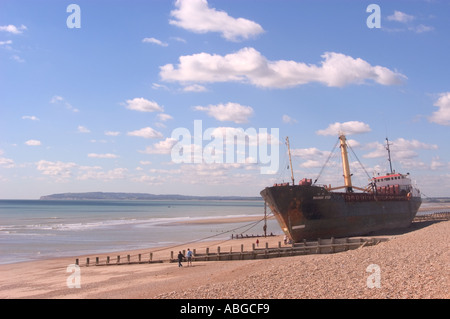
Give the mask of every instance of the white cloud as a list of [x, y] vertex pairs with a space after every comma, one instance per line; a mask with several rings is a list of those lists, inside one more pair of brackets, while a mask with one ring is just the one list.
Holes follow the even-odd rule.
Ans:
[[105, 135], [110, 136], [116, 136], [120, 135], [120, 132], [116, 131], [107, 131], [106, 130]]
[[203, 106], [198, 106], [194, 107], [195, 110], [204, 111], [210, 116], [222, 122], [225, 121], [231, 121], [237, 123], [248, 123], [248, 118], [252, 116], [254, 112], [250, 106], [244, 106], [237, 103], [230, 103], [225, 104], [211, 105], [205, 107]]
[[11, 44], [12, 44], [12, 40], [9, 40], [5, 41], [0, 41], [0, 46], [4, 46], [2, 45], [7, 46]]
[[43, 160], [36, 163], [37, 170], [41, 172], [42, 174], [50, 177], [57, 182], [66, 182], [75, 176], [77, 180], [95, 180], [108, 181], [120, 179], [124, 179], [128, 177], [128, 168], [116, 168], [105, 172], [100, 166], [80, 166], [72, 162], [65, 162], [57, 161], [55, 162]]
[[17, 55], [12, 55], [11, 58], [13, 60], [20, 63], [24, 63], [25, 61], [25, 60]]
[[311, 169], [314, 168], [321, 168], [324, 164], [325, 163], [317, 160], [306, 160], [306, 161], [300, 164], [300, 167]]
[[262, 144], [273, 145], [279, 145], [281, 144], [279, 140], [276, 135], [270, 134], [266, 132], [262, 132], [258, 133], [256, 129], [250, 128], [246, 129], [233, 127], [217, 127], [212, 130], [210, 134], [215, 138], [222, 138], [225, 144], [233, 144], [231, 145], [244, 144], [250, 146], [258, 146]]
[[[393, 141], [390, 141], [390, 147], [392, 158], [398, 160], [404, 160], [404, 161], [412, 159], [418, 156], [418, 154], [415, 150], [421, 149], [428, 150], [434, 150], [438, 149], [438, 146], [434, 144], [428, 144], [421, 142], [417, 140], [407, 140], [403, 138], [399, 138]], [[363, 155], [364, 158], [374, 158], [385, 157], [387, 156], [386, 145], [378, 142], [369, 143], [366, 148], [376, 149], [368, 154]]]
[[34, 121], [40, 121], [38, 120], [40, 119], [35, 116], [22, 116], [22, 119], [28, 119]]
[[[141, 153], [150, 154], [170, 154], [173, 146], [178, 142], [178, 140], [171, 138], [166, 138], [166, 139], [157, 143], [152, 146], [148, 146], [144, 151], [140, 151]], [[146, 165], [146, 164], [141, 163], [141, 164]]]
[[407, 26], [406, 27], [400, 28], [382, 28], [386, 31], [393, 32], [398, 32], [411, 31], [416, 33], [420, 33], [429, 32], [434, 30], [434, 27], [425, 25], [424, 24], [414, 25], [412, 22], [417, 18], [412, 15], [410, 15], [400, 11], [394, 11], [394, 14], [391, 15], [387, 17], [388, 22], [389, 21], [393, 21], [401, 23], [402, 23]]
[[434, 30], [434, 27], [421, 24], [420, 25], [413, 27], [410, 28], [410, 30], [415, 31], [413, 32], [420, 33], [429, 32]]
[[449, 168], [450, 170], [450, 163], [446, 163], [442, 162], [441, 161], [439, 156], [435, 156], [437, 157], [433, 157], [430, 166], [431, 170], [436, 170]]
[[339, 53], [327, 52], [322, 55], [323, 61], [319, 65], [310, 65], [300, 62], [282, 60], [274, 61], [269, 61], [259, 52], [253, 48], [244, 48], [236, 52], [223, 56], [215, 54], [202, 53], [179, 57], [179, 65], [167, 64], [160, 68], [160, 75], [163, 81], [176, 81], [183, 84], [196, 83], [232, 82], [249, 83], [258, 87], [275, 88], [287, 88], [314, 82], [321, 83], [331, 87], [341, 87], [352, 84], [363, 84], [369, 80], [384, 85], [400, 84], [406, 77], [385, 67], [371, 65], [367, 62], [359, 58], [355, 58]]
[[148, 99], [140, 98], [134, 98], [134, 99], [126, 101], [127, 105], [126, 106], [127, 109], [143, 112], [152, 112], [157, 111], [162, 112], [163, 108], [156, 103], [157, 102], [146, 100]]
[[192, 84], [194, 85], [190, 85], [183, 88], [183, 91], [188, 92], [203, 92], [207, 91], [206, 87], [196, 84]]
[[[0, 157], [0, 167], [7, 168], [11, 168], [15, 167], [15, 164], [13, 160], [8, 158]], [[2, 153], [0, 150], [0, 155], [2, 155]]]
[[156, 44], [160, 46], [167, 47], [168, 45], [169, 44], [165, 43], [158, 39], [152, 37], [150, 38], [145, 38], [141, 41], [144, 43], [151, 43]]
[[317, 131], [316, 134], [321, 135], [330, 135], [337, 136], [341, 133], [343, 133], [347, 135], [355, 134], [359, 134], [363, 133], [370, 132], [371, 130], [368, 124], [362, 122], [356, 121], [349, 121], [343, 123], [335, 122], [334, 124], [330, 124], [326, 129]]
[[287, 115], [283, 115], [282, 118], [282, 120], [284, 123], [291, 124], [297, 123], [297, 120]]
[[0, 26], [0, 31], [8, 32], [14, 34], [20, 34], [25, 30], [27, 30], [27, 27], [24, 25], [19, 26], [21, 27], [17, 27], [13, 25], [7, 25], [3, 26]]
[[63, 106], [67, 109], [72, 111], [76, 113], [77, 112], [79, 112], [80, 111], [76, 108], [75, 108], [62, 97], [57, 95], [56, 95], [51, 98], [50, 103], [58, 105], [62, 105]]
[[188, 42], [184, 39], [179, 37], [173, 37], [169, 38], [172, 39], [178, 42], [185, 43], [186, 43]]
[[[175, 180], [179, 176], [184, 176], [183, 181], [193, 185], [197, 184], [204, 185], [221, 185], [225, 184], [230, 185], [253, 185], [255, 182], [255, 174], [242, 173], [241, 171], [248, 172], [248, 168], [252, 168], [252, 165], [243, 163], [242, 164], [234, 163], [213, 163], [209, 164], [205, 163], [195, 164], [181, 165], [179, 169], [171, 172], [163, 172], [164, 176], [171, 174]], [[264, 184], [268, 182], [265, 179]]]
[[441, 93], [439, 98], [434, 104], [434, 106], [439, 107], [437, 111], [433, 112], [429, 119], [430, 121], [441, 125], [450, 125], [450, 92], [444, 92], [446, 93]]
[[400, 11], [394, 11], [394, 14], [387, 17], [387, 20], [391, 21], [395, 21], [403, 23], [407, 23], [412, 21], [416, 18], [414, 16], [410, 15], [407, 14]]
[[347, 143], [350, 147], [355, 148], [361, 147], [361, 144], [357, 141], [353, 139], [347, 139]]
[[78, 166], [72, 162], [65, 163], [60, 161], [54, 162], [42, 160], [36, 163], [38, 170], [42, 172], [42, 174], [54, 177], [60, 181], [70, 178], [72, 175], [72, 170]]
[[81, 133], [90, 133], [91, 131], [87, 128], [83, 126], [79, 125], [81, 126], [78, 126], [78, 132]]
[[107, 141], [103, 139], [104, 140], [100, 140], [92, 139], [89, 141], [92, 143], [107, 143]]
[[42, 143], [38, 140], [29, 140], [25, 142], [26, 145], [31, 146], [40, 146], [41, 144]]
[[168, 21], [169, 23], [196, 33], [219, 32], [226, 40], [235, 41], [244, 40], [264, 32], [263, 28], [258, 24], [250, 20], [242, 18], [233, 18], [223, 11], [218, 11], [213, 8], [209, 8], [207, 0], [178, 0], [175, 2], [176, 10], [171, 11], [171, 16], [175, 18]]
[[169, 88], [167, 86], [159, 84], [160, 83], [152, 83], [152, 89], [158, 90], [160, 89], [169, 90]]
[[171, 115], [163, 113], [159, 113], [161, 114], [158, 114], [157, 118], [161, 121], [164, 122], [168, 120], [173, 119], [173, 117]]
[[414, 170], [429, 170], [430, 168], [431, 167], [422, 161], [415, 159], [403, 159], [399, 161], [403, 169]]
[[127, 133], [128, 136], [134, 136], [146, 138], [161, 138], [163, 137], [162, 133], [159, 132], [150, 127], [146, 127], [139, 130], [137, 130], [130, 132]]
[[[249, 185], [255, 192], [273, 182], [271, 178], [269, 183], [266, 176], [259, 181], [259, 175], [249, 171], [258, 169], [256, 164], [236, 163], [199, 163], [197, 164], [191, 164], [179, 165], [173, 169], [151, 169], [147, 170], [149, 174], [139, 174], [133, 181], [147, 183], [152, 185], [180, 183], [192, 188], [195, 185], [201, 185], [202, 189], [206, 186], [210, 191], [212, 187], [219, 186], [218, 191], [223, 193], [223, 185], [233, 186]], [[182, 180], [179, 176], [183, 176]]]
[[300, 167], [307, 168], [319, 168], [323, 166], [329, 156], [331, 152], [329, 151], [322, 151], [314, 147], [313, 148], [297, 149], [292, 149], [291, 152], [292, 156], [301, 158], [306, 161], [302, 163], [301, 162]]
[[103, 154], [92, 153], [88, 154], [88, 157], [93, 158], [99, 158], [103, 159], [105, 158], [109, 159], [114, 158], [118, 158], [118, 156], [114, 154], [109, 153]]
[[134, 178], [133, 181], [138, 182], [145, 183], [149, 185], [158, 185], [167, 184], [167, 175], [163, 176], [165, 177], [159, 176], [139, 175], [139, 177]]
[[108, 181], [127, 178], [128, 169], [124, 168], [117, 168], [107, 171], [103, 171], [101, 166], [80, 166], [72, 162], [64, 162], [58, 161], [54, 162], [42, 160], [36, 163], [37, 169], [39, 171], [43, 174], [51, 177], [58, 182], [66, 182], [75, 175], [77, 180], [95, 180]]
[[127, 178], [128, 169], [124, 168], [117, 168], [107, 171], [108, 172], [98, 170], [102, 168], [96, 167], [86, 167], [83, 171], [78, 174], [77, 179], [80, 180], [94, 180], [109, 181], [114, 180], [123, 179]]
[[53, 104], [64, 101], [64, 98], [60, 96], [53, 96], [51, 100], [50, 99], [50, 103], [54, 103]]
[[312, 148], [296, 149], [292, 149], [291, 152], [292, 156], [296, 156], [307, 160], [321, 159], [325, 159], [329, 156], [330, 152], [328, 151], [322, 151], [314, 147]]

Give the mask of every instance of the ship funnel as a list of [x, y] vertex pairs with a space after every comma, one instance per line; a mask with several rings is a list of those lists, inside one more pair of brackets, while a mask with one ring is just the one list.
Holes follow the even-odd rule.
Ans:
[[343, 169], [345, 186], [347, 192], [351, 192], [353, 191], [352, 187], [351, 176], [348, 158], [347, 147], [346, 139], [345, 135], [341, 134], [339, 137], [340, 143], [341, 152]]

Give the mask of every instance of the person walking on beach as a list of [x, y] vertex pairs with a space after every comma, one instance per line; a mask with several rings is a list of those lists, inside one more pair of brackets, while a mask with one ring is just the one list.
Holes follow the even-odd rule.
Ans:
[[192, 251], [190, 251], [189, 247], [187, 250], [187, 258], [188, 266], [192, 266], [192, 255], [193, 257]]
[[259, 247], [259, 239], [257, 239], [256, 242], [256, 246]]
[[182, 267], [183, 265], [181, 263], [184, 257], [184, 256], [181, 252], [180, 250], [178, 256], [178, 261], [179, 263], [178, 267]]

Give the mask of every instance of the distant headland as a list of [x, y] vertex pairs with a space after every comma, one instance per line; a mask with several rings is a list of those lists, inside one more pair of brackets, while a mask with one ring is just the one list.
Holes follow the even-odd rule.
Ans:
[[263, 199], [260, 197], [226, 196], [193, 196], [173, 194], [158, 194], [136, 193], [107, 192], [106, 192], [87, 192], [83, 193], [64, 193], [41, 196], [39, 200], [261, 200]]

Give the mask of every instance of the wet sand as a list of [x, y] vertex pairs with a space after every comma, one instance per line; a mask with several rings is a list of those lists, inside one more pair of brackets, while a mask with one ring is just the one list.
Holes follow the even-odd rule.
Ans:
[[[84, 267], [82, 262], [86, 255], [4, 265], [0, 265], [0, 298], [207, 298], [390, 298], [449, 298], [450, 232], [450, 221], [413, 223], [410, 229], [378, 235], [389, 236], [390, 240], [370, 247], [329, 255], [313, 255], [256, 260], [194, 262], [191, 268], [184, 262], [181, 268], [176, 263], [167, 263], [97, 266]], [[245, 250], [250, 250], [256, 238], [210, 242], [199, 242], [185, 245], [98, 255], [101, 259], [107, 256], [147, 254], [153, 251], [153, 259], [167, 259], [172, 251], [176, 252], [188, 248], [203, 252], [207, 246], [214, 252], [219, 244], [222, 251], [239, 251], [242, 243]], [[380, 288], [367, 288], [367, 278], [372, 274], [366, 270], [371, 265], [378, 265], [381, 273]], [[75, 257], [80, 259], [80, 288], [68, 288], [76, 283], [68, 266], [75, 263]], [[266, 241], [273, 247], [283, 240], [281, 235], [267, 238], [259, 238], [260, 246], [264, 246]]]
[[[237, 217], [215, 218], [209, 218], [193, 220], [180, 221], [168, 223], [164, 224], [166, 225], [187, 224], [215, 224], [234, 223], [258, 221], [262, 220], [264, 218], [261, 216], [247, 216], [243, 217]], [[271, 220], [276, 218], [273, 216], [269, 216], [266, 220]]]

